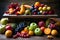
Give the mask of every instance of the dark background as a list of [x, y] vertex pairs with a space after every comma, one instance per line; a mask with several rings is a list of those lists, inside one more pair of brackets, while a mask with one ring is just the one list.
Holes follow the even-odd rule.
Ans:
[[55, 13], [59, 15], [60, 15], [60, 5], [59, 7], [60, 3], [59, 5], [60, 1], [58, 0], [0, 0], [0, 19], [2, 17], [3, 13], [7, 10], [7, 6], [12, 2], [17, 2], [21, 4], [23, 2], [25, 2], [27, 4], [32, 4], [36, 2], [36, 1], [40, 1], [42, 3], [49, 5], [55, 9]]

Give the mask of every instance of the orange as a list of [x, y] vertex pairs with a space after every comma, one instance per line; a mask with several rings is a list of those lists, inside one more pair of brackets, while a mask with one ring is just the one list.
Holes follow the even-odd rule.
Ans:
[[49, 28], [45, 28], [44, 33], [47, 34], [47, 35], [51, 33], [51, 29]]
[[29, 31], [28, 35], [29, 34], [30, 35], [34, 35], [34, 32], [33, 31]]
[[22, 29], [21, 33], [25, 33], [24, 29], [23, 31]]
[[55, 36], [56, 35], [58, 34], [58, 31], [56, 30], [52, 30], [51, 34]]
[[40, 6], [40, 2], [35, 2], [34, 6], [40, 7], [38, 6]]
[[5, 33], [6, 38], [7, 37], [11, 37], [12, 35], [12, 31], [11, 30], [7, 30]]
[[25, 26], [24, 31], [28, 33], [28, 28], [26, 27]]

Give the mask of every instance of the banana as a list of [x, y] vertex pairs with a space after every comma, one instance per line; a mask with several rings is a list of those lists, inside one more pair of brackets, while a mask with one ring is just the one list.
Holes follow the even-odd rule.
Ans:
[[20, 12], [19, 14], [21, 14], [19, 15], [24, 14], [25, 10], [25, 9], [24, 5], [21, 5], [20, 9], [21, 7]]

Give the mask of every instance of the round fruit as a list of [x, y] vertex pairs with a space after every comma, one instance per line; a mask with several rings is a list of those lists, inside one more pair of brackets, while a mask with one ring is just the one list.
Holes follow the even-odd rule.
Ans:
[[24, 31], [23, 29], [21, 32], [22, 34], [26, 32]]
[[47, 10], [51, 10], [51, 7], [47, 7]]
[[12, 28], [9, 24], [7, 27], [6, 25], [6, 30], [12, 30]]
[[39, 23], [38, 21], [38, 26], [41, 27], [45, 25], [44, 21], [40, 21]]
[[12, 35], [12, 31], [11, 30], [7, 30], [5, 33], [6, 38], [7, 37], [11, 37]]
[[38, 27], [36, 23], [34, 23], [34, 22], [30, 24], [29, 30], [33, 31]]
[[40, 9], [40, 13], [43, 13], [42, 9], [41, 11]]
[[42, 33], [41, 29], [40, 28], [36, 28], [34, 32], [36, 36], [37, 35], [41, 35]]
[[40, 6], [40, 2], [35, 2], [35, 5], [33, 5], [39, 7]]
[[33, 31], [29, 31], [28, 35], [29, 34], [30, 35], [34, 35], [34, 32]]
[[56, 25], [51, 23], [47, 26], [52, 29], [56, 28]]
[[45, 7], [43, 7], [42, 10], [44, 10], [44, 11], [48, 9]]
[[31, 10], [27, 10], [26, 9], [25, 14], [29, 15], [30, 13], [31, 15], [30, 11]]
[[45, 27], [44, 27], [39, 28], [43, 31], [41, 32], [44, 32]]
[[58, 32], [57, 30], [52, 30], [51, 34], [55, 36], [59, 33]]
[[42, 7], [39, 7], [38, 10], [42, 10]]
[[45, 28], [44, 32], [47, 36], [48, 35], [51, 33], [51, 29], [49, 28]]
[[25, 26], [24, 31], [28, 33], [28, 28], [26, 27]]

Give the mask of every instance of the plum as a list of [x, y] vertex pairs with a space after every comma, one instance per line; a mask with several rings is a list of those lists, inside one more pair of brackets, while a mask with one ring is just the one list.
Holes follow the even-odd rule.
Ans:
[[39, 21], [38, 24], [39, 27], [45, 26], [45, 25], [44, 21]]

